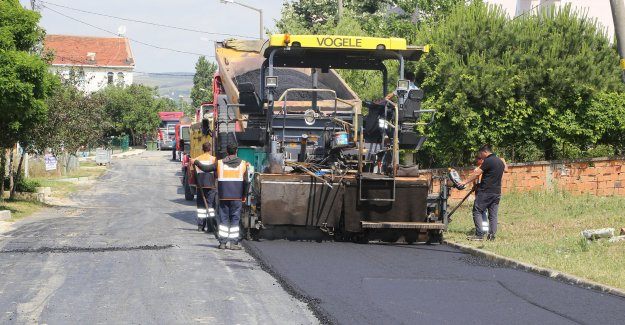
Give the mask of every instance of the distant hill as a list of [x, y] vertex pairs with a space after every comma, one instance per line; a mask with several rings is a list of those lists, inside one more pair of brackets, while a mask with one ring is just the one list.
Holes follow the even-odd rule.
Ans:
[[168, 96], [177, 101], [181, 94], [185, 100], [189, 101], [190, 92], [193, 85], [193, 79], [194, 73], [186, 72], [175, 72], [153, 73], [146, 73], [140, 72], [134, 74], [134, 83], [141, 84], [152, 87], [158, 87], [158, 92], [163, 98]]

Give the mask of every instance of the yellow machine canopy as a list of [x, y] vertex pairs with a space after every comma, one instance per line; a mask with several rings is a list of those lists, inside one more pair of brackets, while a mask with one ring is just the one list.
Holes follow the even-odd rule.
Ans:
[[409, 46], [404, 38], [389, 38], [331, 35], [300, 35], [276, 34], [271, 36], [262, 50], [263, 57], [269, 58], [273, 55], [274, 66], [331, 68], [342, 69], [371, 69], [376, 70], [384, 60], [418, 60], [422, 54], [429, 51], [429, 46]]

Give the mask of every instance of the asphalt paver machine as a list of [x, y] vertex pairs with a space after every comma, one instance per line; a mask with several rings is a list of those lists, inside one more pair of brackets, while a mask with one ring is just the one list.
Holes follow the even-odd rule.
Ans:
[[[219, 68], [215, 89], [219, 90], [215, 106], [218, 111], [215, 145], [216, 152], [222, 152], [228, 142], [235, 140], [239, 147], [239, 156], [251, 164], [250, 176], [252, 180], [243, 218], [243, 225], [247, 236], [253, 238], [306, 238], [311, 235], [320, 235], [339, 240], [366, 242], [373, 239], [393, 242], [399, 240], [440, 242], [446, 225], [447, 188], [446, 179], [441, 179], [440, 193], [431, 193], [436, 180], [421, 177], [417, 168], [406, 168], [400, 165], [400, 149], [418, 150], [427, 137], [417, 129], [424, 129], [433, 120], [435, 111], [420, 108], [424, 93], [419, 89], [411, 89], [409, 81], [404, 78], [405, 62], [419, 59], [429, 46], [409, 46], [405, 39], [323, 35], [298, 35], [278, 34], [263, 42], [230, 40], [216, 43], [216, 58]], [[376, 102], [362, 101], [340, 76], [337, 70], [369, 70], [380, 72], [379, 85], [380, 99], [389, 93], [388, 84], [389, 76], [399, 80], [394, 90], [397, 95], [397, 103], [385, 100]]]

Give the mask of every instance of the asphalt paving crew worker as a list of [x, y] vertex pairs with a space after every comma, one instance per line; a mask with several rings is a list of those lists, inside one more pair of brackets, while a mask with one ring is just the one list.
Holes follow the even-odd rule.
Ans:
[[[216, 215], [215, 206], [215, 200], [217, 192], [214, 172], [205, 172], [196, 167], [197, 199], [196, 197], [198, 231], [204, 231], [213, 232], [214, 219]], [[198, 161], [203, 165], [211, 165], [216, 163], [216, 157], [211, 155], [211, 143], [207, 142], [202, 145], [203, 154], [202, 154], [194, 159]]]
[[215, 171], [217, 176], [217, 183], [219, 206], [219, 216], [218, 237], [220, 242], [219, 249], [224, 249], [228, 247], [234, 250], [240, 250], [241, 246], [239, 245], [240, 231], [239, 225], [242, 207], [244, 201], [247, 195], [247, 190], [249, 181], [247, 176], [248, 164], [237, 156], [237, 148], [236, 144], [229, 144], [226, 149], [228, 156], [214, 164], [206, 166], [198, 161], [194, 161], [194, 165], [206, 172], [210, 172]]
[[500, 204], [502, 179], [506, 166], [503, 160], [496, 156], [492, 151], [491, 145], [483, 145], [478, 152], [479, 157], [483, 159], [481, 166], [475, 169], [471, 174], [461, 185], [466, 185], [471, 183], [476, 180], [481, 176], [481, 181], [478, 186], [475, 199], [472, 213], [476, 231], [475, 235], [467, 237], [470, 240], [483, 240], [484, 234], [482, 227], [482, 217], [485, 211], [488, 211], [489, 228], [487, 240], [495, 240], [497, 228], [498, 212], [499, 202]]

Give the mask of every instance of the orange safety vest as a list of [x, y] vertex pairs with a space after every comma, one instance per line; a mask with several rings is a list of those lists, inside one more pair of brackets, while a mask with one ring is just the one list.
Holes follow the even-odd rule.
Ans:
[[223, 159], [217, 162], [217, 173], [218, 195], [220, 200], [242, 200], [244, 195], [244, 180], [247, 169], [247, 163], [242, 160], [238, 167], [231, 167], [223, 163]]
[[[208, 153], [203, 153], [194, 160], [197, 160], [204, 165], [210, 165], [215, 163], [216, 159], [216, 158]], [[200, 172], [204, 172], [199, 169], [198, 168], [198, 173]]]
[[[197, 173], [197, 183], [199, 187], [206, 188], [215, 188], [215, 178], [212, 172], [210, 173], [206, 173], [199, 168], [195, 168]], [[210, 165], [215, 164], [216, 158], [208, 153], [204, 153], [196, 158], [202, 165]]]

